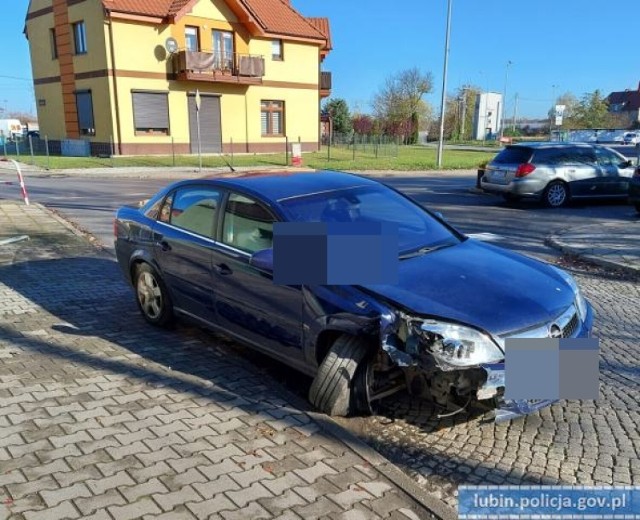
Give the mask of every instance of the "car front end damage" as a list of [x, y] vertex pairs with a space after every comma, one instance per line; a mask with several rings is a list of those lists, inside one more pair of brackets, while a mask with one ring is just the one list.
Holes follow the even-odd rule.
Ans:
[[[450, 416], [465, 410], [471, 403], [493, 411], [497, 423], [529, 414], [552, 404], [556, 400], [505, 400], [505, 341], [511, 338], [589, 337], [594, 319], [591, 307], [578, 291], [576, 302], [549, 323], [540, 325], [510, 335], [498, 337], [466, 325], [434, 319], [415, 317], [403, 311], [391, 312], [381, 317], [380, 341], [381, 347], [392, 364], [402, 369], [408, 390], [412, 395], [431, 400], [443, 410], [439, 417]], [[553, 334], [557, 326], [561, 335]]]

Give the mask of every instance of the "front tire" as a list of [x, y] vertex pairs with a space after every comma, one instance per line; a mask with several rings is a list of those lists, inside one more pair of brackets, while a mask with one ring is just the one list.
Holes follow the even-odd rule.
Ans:
[[162, 280], [155, 270], [149, 264], [143, 263], [136, 267], [134, 278], [137, 304], [146, 321], [156, 326], [163, 327], [169, 327], [173, 322], [174, 317], [172, 303], [167, 290]]
[[553, 181], [547, 185], [543, 195], [543, 202], [547, 207], [556, 208], [564, 206], [568, 201], [570, 197], [568, 188], [566, 184], [560, 181]]
[[332, 346], [322, 362], [309, 391], [309, 401], [321, 412], [334, 416], [345, 416], [356, 411], [353, 402], [354, 379], [358, 368], [365, 363], [369, 347], [363, 338], [345, 335], [339, 337]]

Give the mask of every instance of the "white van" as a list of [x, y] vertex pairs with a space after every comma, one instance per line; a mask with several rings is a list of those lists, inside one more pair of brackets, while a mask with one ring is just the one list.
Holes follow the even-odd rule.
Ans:
[[12, 140], [21, 138], [23, 135], [23, 126], [21, 122], [17, 119], [0, 119], [0, 136], [2, 136], [6, 139], [12, 139]]

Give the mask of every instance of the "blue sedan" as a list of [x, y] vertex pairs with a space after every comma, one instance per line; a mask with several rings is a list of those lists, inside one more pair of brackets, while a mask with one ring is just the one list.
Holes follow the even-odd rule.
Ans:
[[[511, 418], [539, 409], [551, 401], [508, 401], [504, 399], [504, 345], [507, 338], [588, 337], [592, 329], [593, 311], [571, 276], [554, 266], [466, 237], [431, 212], [384, 184], [352, 174], [324, 171], [317, 172], [252, 174], [231, 178], [209, 178], [177, 182], [160, 191], [141, 208], [121, 207], [114, 224], [116, 254], [124, 275], [134, 288], [140, 310], [147, 321], [162, 327], [183, 316], [222, 331], [314, 378], [308, 395], [312, 404], [325, 413], [339, 415], [370, 413], [377, 400], [404, 388], [453, 412], [476, 400], [497, 408], [496, 418]], [[336, 285], [280, 285], [273, 282], [272, 250], [275, 224], [282, 222], [330, 222], [391, 223], [398, 231], [398, 282], [393, 284]]]

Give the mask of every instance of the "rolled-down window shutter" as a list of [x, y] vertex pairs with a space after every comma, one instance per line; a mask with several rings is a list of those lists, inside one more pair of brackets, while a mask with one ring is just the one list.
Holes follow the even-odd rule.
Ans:
[[161, 93], [133, 92], [133, 105], [135, 129], [143, 131], [148, 130], [169, 130], [168, 94]]
[[88, 135], [95, 134], [92, 100], [92, 96], [90, 91], [82, 91], [80, 92], [76, 92], [76, 101], [78, 117], [78, 122], [81, 134]]

